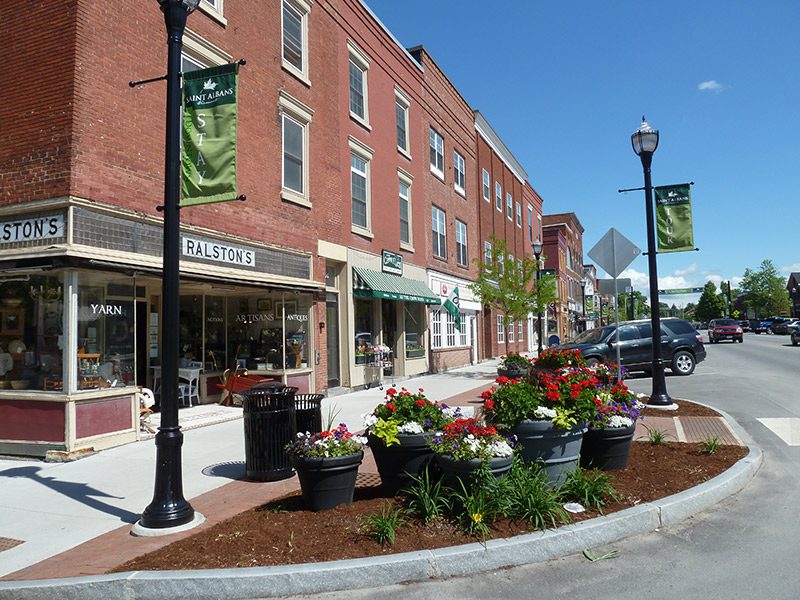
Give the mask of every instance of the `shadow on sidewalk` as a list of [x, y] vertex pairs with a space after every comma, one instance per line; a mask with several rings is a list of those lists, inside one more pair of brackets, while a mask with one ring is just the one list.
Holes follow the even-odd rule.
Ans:
[[235, 461], [231, 462], [219, 463], [205, 467], [202, 471], [203, 475], [211, 477], [220, 477], [235, 480], [242, 480], [246, 479], [246, 466], [244, 461]]
[[123, 499], [98, 490], [84, 483], [61, 481], [53, 477], [44, 477], [38, 474], [40, 467], [26, 466], [0, 471], [0, 477], [19, 477], [26, 478], [41, 484], [67, 497], [82, 503], [91, 508], [118, 517], [125, 523], [136, 523], [141, 515], [111, 505], [101, 501], [96, 497]]

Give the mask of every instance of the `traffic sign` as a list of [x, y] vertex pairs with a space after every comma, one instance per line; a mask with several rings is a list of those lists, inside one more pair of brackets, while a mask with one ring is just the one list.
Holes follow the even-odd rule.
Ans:
[[634, 259], [641, 253], [641, 249], [626, 238], [619, 231], [612, 227], [588, 253], [588, 256], [594, 260], [601, 268], [614, 278], [617, 278], [622, 271], [629, 266]]

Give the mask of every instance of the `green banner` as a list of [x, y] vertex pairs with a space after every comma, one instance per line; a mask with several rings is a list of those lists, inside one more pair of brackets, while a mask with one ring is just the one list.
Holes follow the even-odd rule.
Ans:
[[187, 206], [234, 200], [238, 198], [236, 170], [237, 118], [237, 86], [238, 62], [185, 73], [183, 74], [183, 121], [181, 159], [182, 163], [182, 195], [180, 205]]
[[454, 318], [456, 330], [460, 330], [461, 324], [459, 305], [460, 305], [460, 297], [459, 288], [455, 287], [443, 304], [444, 307]]
[[680, 184], [676, 185], [655, 187], [656, 216], [657, 238], [658, 252], [695, 251], [695, 245], [693, 239], [693, 231], [690, 192], [690, 184]]

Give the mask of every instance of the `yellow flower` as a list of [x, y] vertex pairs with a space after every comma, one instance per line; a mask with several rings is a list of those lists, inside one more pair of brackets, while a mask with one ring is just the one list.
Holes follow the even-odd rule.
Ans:
[[480, 513], [476, 513], [471, 515], [472, 520], [476, 523], [480, 523], [482, 521], [483, 515]]

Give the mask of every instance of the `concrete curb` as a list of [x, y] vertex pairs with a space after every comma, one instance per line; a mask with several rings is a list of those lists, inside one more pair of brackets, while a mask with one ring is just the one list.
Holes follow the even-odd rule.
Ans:
[[485, 546], [476, 543], [447, 548], [377, 557], [286, 566], [188, 571], [149, 571], [46, 580], [0, 582], [0, 600], [31, 600], [57, 598], [65, 600], [103, 600], [117, 598], [157, 600], [188, 596], [198, 600], [229, 600], [317, 593], [423, 580], [433, 577], [453, 577], [553, 559], [674, 524], [707, 509], [744, 488], [755, 475], [763, 460], [763, 454], [746, 432], [726, 413], [719, 411], [749, 448], [749, 454], [717, 477], [691, 489], [657, 501], [561, 528], [503, 539], [489, 540]]

